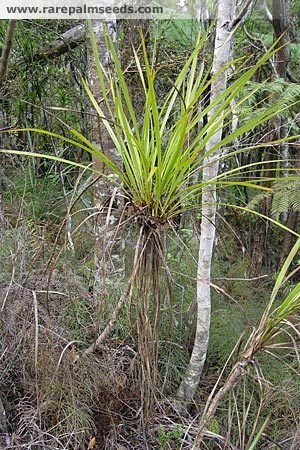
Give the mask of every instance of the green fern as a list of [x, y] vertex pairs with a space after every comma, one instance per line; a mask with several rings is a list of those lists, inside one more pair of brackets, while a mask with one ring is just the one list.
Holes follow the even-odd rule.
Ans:
[[289, 210], [296, 211], [300, 211], [300, 181], [298, 180], [286, 181], [278, 182], [273, 185], [274, 193], [272, 201], [272, 214], [276, 214], [283, 213], [287, 212]]
[[256, 195], [254, 195], [250, 202], [247, 204], [247, 208], [248, 208], [255, 211], [259, 210], [259, 207], [264, 199], [270, 198], [272, 196], [272, 192], [270, 191], [264, 191], [259, 193]]
[[300, 211], [300, 181], [299, 179], [277, 182], [272, 185], [272, 191], [266, 192], [261, 192], [253, 197], [249, 203], [248, 202], [247, 208], [254, 210], [258, 210], [263, 200], [272, 197], [271, 212], [273, 216], [288, 212], [289, 210], [294, 211]]
[[279, 78], [268, 82], [262, 83], [252, 82], [248, 82], [241, 93], [244, 96], [248, 94], [249, 98], [239, 108], [239, 118], [240, 122], [245, 122], [251, 118], [256, 113], [261, 113], [264, 109], [269, 107], [271, 97], [276, 98], [276, 103], [281, 103], [286, 106], [292, 106], [289, 110], [289, 116], [287, 119], [292, 121], [291, 125], [295, 125], [293, 118], [295, 111], [292, 105], [300, 100], [300, 85], [296, 83], [291, 83]]

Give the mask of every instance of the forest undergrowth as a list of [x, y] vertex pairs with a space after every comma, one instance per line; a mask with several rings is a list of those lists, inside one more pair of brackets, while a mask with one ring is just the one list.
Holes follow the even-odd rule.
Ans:
[[[26, 189], [18, 181], [8, 195], [15, 200], [12, 204], [7, 200], [6, 218], [13, 217], [18, 210], [18, 220], [7, 229], [1, 238], [1, 373], [0, 382], [7, 419], [7, 431], [12, 436], [4, 448], [60, 449], [65, 448], [123, 449], [189, 449], [196, 433], [198, 417], [230, 354], [231, 359], [225, 371], [226, 376], [237, 355], [236, 344], [243, 333], [248, 332], [257, 323], [267, 302], [273, 281], [268, 273], [260, 277], [251, 277], [251, 258], [241, 251], [241, 244], [234, 234], [223, 225], [222, 238], [218, 241], [213, 274], [213, 315], [208, 359], [203, 379], [191, 408], [184, 415], [172, 400], [189, 356], [193, 338], [193, 301], [195, 294], [195, 243], [197, 239], [191, 227], [183, 228], [183, 239], [180, 243], [170, 234], [170, 250], [167, 256], [169, 272], [176, 280], [169, 298], [166, 290], [165, 309], [162, 315], [162, 333], [159, 348], [159, 380], [155, 419], [147, 436], [140, 427], [140, 381], [137, 368], [139, 361], [132, 324], [132, 313], [128, 304], [124, 309], [108, 345], [104, 344], [95, 354], [88, 355], [76, 362], [76, 357], [95, 337], [96, 318], [91, 293], [91, 276], [92, 258], [80, 244], [84, 238], [85, 242], [92, 241], [92, 230], [85, 223], [74, 240], [77, 253], [73, 256], [64, 236], [58, 237], [59, 225], [65, 214], [65, 202], [50, 202], [59, 186], [52, 185], [46, 174], [45, 180], [38, 180], [34, 189]], [[300, 390], [296, 358], [290, 349], [277, 351], [276, 357], [263, 355], [257, 364], [241, 382], [235, 393], [222, 403], [208, 431], [208, 448], [219, 448], [226, 429], [231, 442], [235, 442], [243, 448], [259, 415], [259, 421], [269, 418], [261, 448], [273, 448], [273, 442], [287, 442], [281, 448], [290, 448], [291, 439], [297, 427]], [[111, 292], [108, 301], [108, 316], [118, 298], [115, 292]], [[20, 168], [18, 178], [28, 180], [28, 173]], [[167, 305], [172, 302], [171, 312]], [[86, 196], [84, 203], [91, 200]]]

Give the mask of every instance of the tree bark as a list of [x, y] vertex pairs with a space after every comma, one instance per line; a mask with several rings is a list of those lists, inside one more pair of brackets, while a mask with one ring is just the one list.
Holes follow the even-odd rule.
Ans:
[[[290, 58], [290, 47], [289, 43], [290, 39], [289, 33], [290, 23], [290, 0], [273, 0], [272, 5], [272, 12], [268, 10], [268, 19], [272, 24], [274, 32], [274, 41], [277, 41], [277, 51], [275, 55], [273, 67], [274, 71], [274, 78], [281, 78], [288, 82], [288, 69]], [[254, 228], [252, 252], [252, 270], [253, 276], [257, 276], [261, 274], [262, 270], [268, 259], [268, 249], [267, 244], [270, 231], [270, 223], [266, 220], [265, 223], [258, 222]], [[288, 166], [289, 152], [289, 145], [285, 143], [275, 147], [267, 147], [265, 151], [264, 161], [279, 159], [283, 159], [286, 167]], [[284, 119], [279, 116], [273, 118], [269, 123], [269, 127], [268, 140], [275, 140], [284, 137], [286, 133], [286, 128]], [[271, 215], [272, 198], [267, 198], [262, 201], [261, 212], [266, 216]], [[283, 239], [283, 247], [286, 249], [285, 256], [289, 253], [293, 240], [289, 232], [285, 232]], [[270, 163], [266, 167], [265, 178], [273, 177], [276, 166]], [[272, 104], [276, 103], [276, 94], [269, 99]], [[271, 182], [266, 182], [265, 186], [270, 186]], [[289, 215], [295, 214], [291, 211]], [[280, 261], [285, 260], [281, 257]]]
[[[272, 21], [274, 32], [274, 39], [278, 40], [278, 47], [281, 47], [276, 54], [275, 63], [278, 75], [280, 77], [287, 81], [289, 80], [288, 74], [290, 59], [290, 39], [291, 17], [291, 0], [273, 0]], [[288, 161], [290, 157], [292, 160], [290, 164], [293, 166], [297, 165], [299, 158], [299, 151], [296, 145], [294, 154], [289, 145], [285, 143], [280, 146], [280, 148], [282, 157], [284, 158], [286, 167], [289, 165]], [[294, 236], [289, 232], [285, 230], [283, 238], [281, 257], [280, 256], [279, 266], [281, 266], [295, 242]], [[299, 212], [290, 210], [286, 215], [286, 226], [291, 229], [295, 229], [298, 226]], [[279, 138], [284, 136], [286, 128], [287, 128], [283, 118], [278, 118], [277, 121], [276, 126], [279, 130]]]
[[150, 27], [150, 19], [144, 20], [140, 19], [138, 20], [122, 20], [118, 21], [118, 28], [122, 37], [122, 41], [124, 44], [120, 52], [121, 62], [127, 85], [139, 122], [142, 123], [143, 121], [144, 94], [141, 82], [136, 65], [133, 49], [134, 48], [139, 57], [143, 57], [142, 43], [140, 33], [141, 33], [145, 41], [145, 44], [147, 51], [149, 47]]
[[8, 64], [9, 55], [11, 50], [14, 31], [16, 24], [16, 20], [10, 20], [8, 26], [5, 42], [1, 57], [0, 68], [0, 88], [3, 83], [5, 79], [7, 70]]
[[[180, 401], [189, 402], [194, 396], [199, 383], [206, 358], [209, 336], [211, 308], [211, 294], [210, 289], [211, 267], [215, 234], [216, 206], [216, 186], [203, 189], [202, 196], [202, 211], [200, 243], [197, 274], [197, 312], [196, 333], [192, 352], [188, 368], [185, 376], [179, 388], [177, 396]], [[227, 64], [231, 59], [232, 36], [230, 34], [231, 30], [230, 25], [233, 18], [234, 8], [234, 4], [233, 0], [219, 1], [217, 15], [217, 25], [215, 41], [212, 74], [215, 74]], [[221, 149], [213, 154], [206, 157], [203, 164], [203, 181], [207, 181], [217, 176], [219, 168], [219, 161], [222, 151]], [[212, 81], [211, 88], [210, 101], [212, 102], [226, 89], [227, 83], [227, 74], [224, 70], [217, 78]], [[215, 145], [221, 141], [222, 135], [222, 125], [214, 135], [207, 145], [206, 151], [209, 152]], [[208, 116], [209, 121], [217, 110], [213, 107]]]
[[[12, 46], [13, 36], [16, 24], [16, 20], [9, 20], [8, 26], [4, 45], [1, 56], [0, 65], [0, 90], [5, 80], [8, 66], [8, 64], [10, 51]], [[3, 228], [4, 220], [3, 200], [4, 182], [2, 179], [2, 175], [0, 172], [0, 229]], [[4, 111], [0, 110], [0, 127], [2, 120], [3, 112]], [[2, 137], [0, 134], [0, 142], [2, 145]]]
[[279, 49], [275, 56], [275, 62], [278, 76], [286, 80], [287, 78], [287, 71], [290, 60], [290, 48], [289, 44], [290, 38], [289, 33], [291, 20], [290, 16], [290, 12], [291, 4], [290, 0], [273, 0], [273, 10], [272, 12], [273, 16], [272, 21], [274, 32], [274, 36], [275, 40], [279, 40], [277, 46]]
[[[93, 294], [94, 298], [98, 305], [98, 328], [100, 328], [100, 324], [102, 313], [102, 300], [109, 289], [115, 290], [119, 288], [124, 275], [124, 244], [123, 240], [116, 231], [120, 218], [122, 207], [122, 202], [121, 198], [112, 186], [113, 185], [100, 175], [95, 175], [96, 180], [93, 186], [93, 201], [95, 210], [97, 213], [94, 223], [94, 234], [95, 238], [94, 247], [94, 261], [95, 259]], [[106, 129], [96, 112], [93, 108], [92, 125], [92, 138], [93, 144], [100, 148], [103, 152], [117, 164], [121, 164], [120, 158]], [[101, 20], [93, 20], [93, 28], [100, 60], [104, 67], [109, 68], [110, 60], [104, 37], [104, 22]], [[88, 38], [87, 42], [89, 77], [90, 86], [95, 99], [100, 103], [102, 95], [90, 39]], [[105, 21], [106, 29], [115, 43], [116, 40], [116, 21]], [[98, 158], [93, 157], [94, 167], [101, 173], [108, 175], [109, 171]], [[109, 112], [104, 102], [101, 105], [105, 117], [109, 118]]]
[[[284, 238], [283, 240], [280, 259], [279, 263], [279, 267], [281, 267], [286, 259], [292, 248], [295, 243], [296, 236], [291, 233], [286, 231], [284, 234]], [[299, 211], [289, 211], [288, 214], [286, 222], [286, 226], [292, 230], [298, 231], [299, 232], [300, 221], [299, 220]]]

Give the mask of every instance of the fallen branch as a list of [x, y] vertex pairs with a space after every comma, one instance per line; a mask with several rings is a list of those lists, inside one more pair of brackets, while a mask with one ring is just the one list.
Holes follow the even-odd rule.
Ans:
[[65, 53], [75, 48], [81, 44], [85, 41], [86, 32], [86, 28], [85, 24], [80, 24], [70, 29], [61, 35], [56, 39], [50, 43], [40, 49], [33, 57], [34, 61], [46, 59], [51, 59], [60, 56]]
[[[83, 352], [83, 355], [87, 355], [92, 353], [101, 347], [105, 341], [111, 333], [114, 328], [119, 316], [121, 310], [127, 298], [130, 297], [134, 280], [135, 280], [137, 273], [137, 267], [136, 267], [127, 284], [126, 288], [120, 298], [113, 312], [110, 320], [103, 331], [97, 338], [94, 343]], [[76, 359], [79, 359], [79, 355]]]
[[233, 368], [231, 372], [223, 386], [212, 399], [210, 404], [207, 410], [203, 415], [200, 422], [198, 431], [193, 445], [192, 450], [199, 450], [203, 438], [206, 430], [215, 414], [217, 408], [219, 404], [224, 398], [235, 386], [241, 377], [245, 372], [246, 367], [251, 363], [251, 359], [244, 359], [236, 364]]

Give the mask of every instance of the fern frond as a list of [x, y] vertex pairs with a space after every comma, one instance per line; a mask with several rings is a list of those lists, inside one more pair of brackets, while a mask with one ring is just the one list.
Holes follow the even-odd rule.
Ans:
[[300, 211], [300, 181], [298, 180], [286, 181], [278, 182], [273, 185], [274, 193], [272, 201], [272, 208], [271, 212], [273, 215], [286, 212], [289, 210]]
[[254, 196], [251, 200], [247, 205], [247, 208], [252, 210], [257, 211], [263, 200], [271, 197], [272, 196], [272, 192], [268, 191], [263, 191]]

